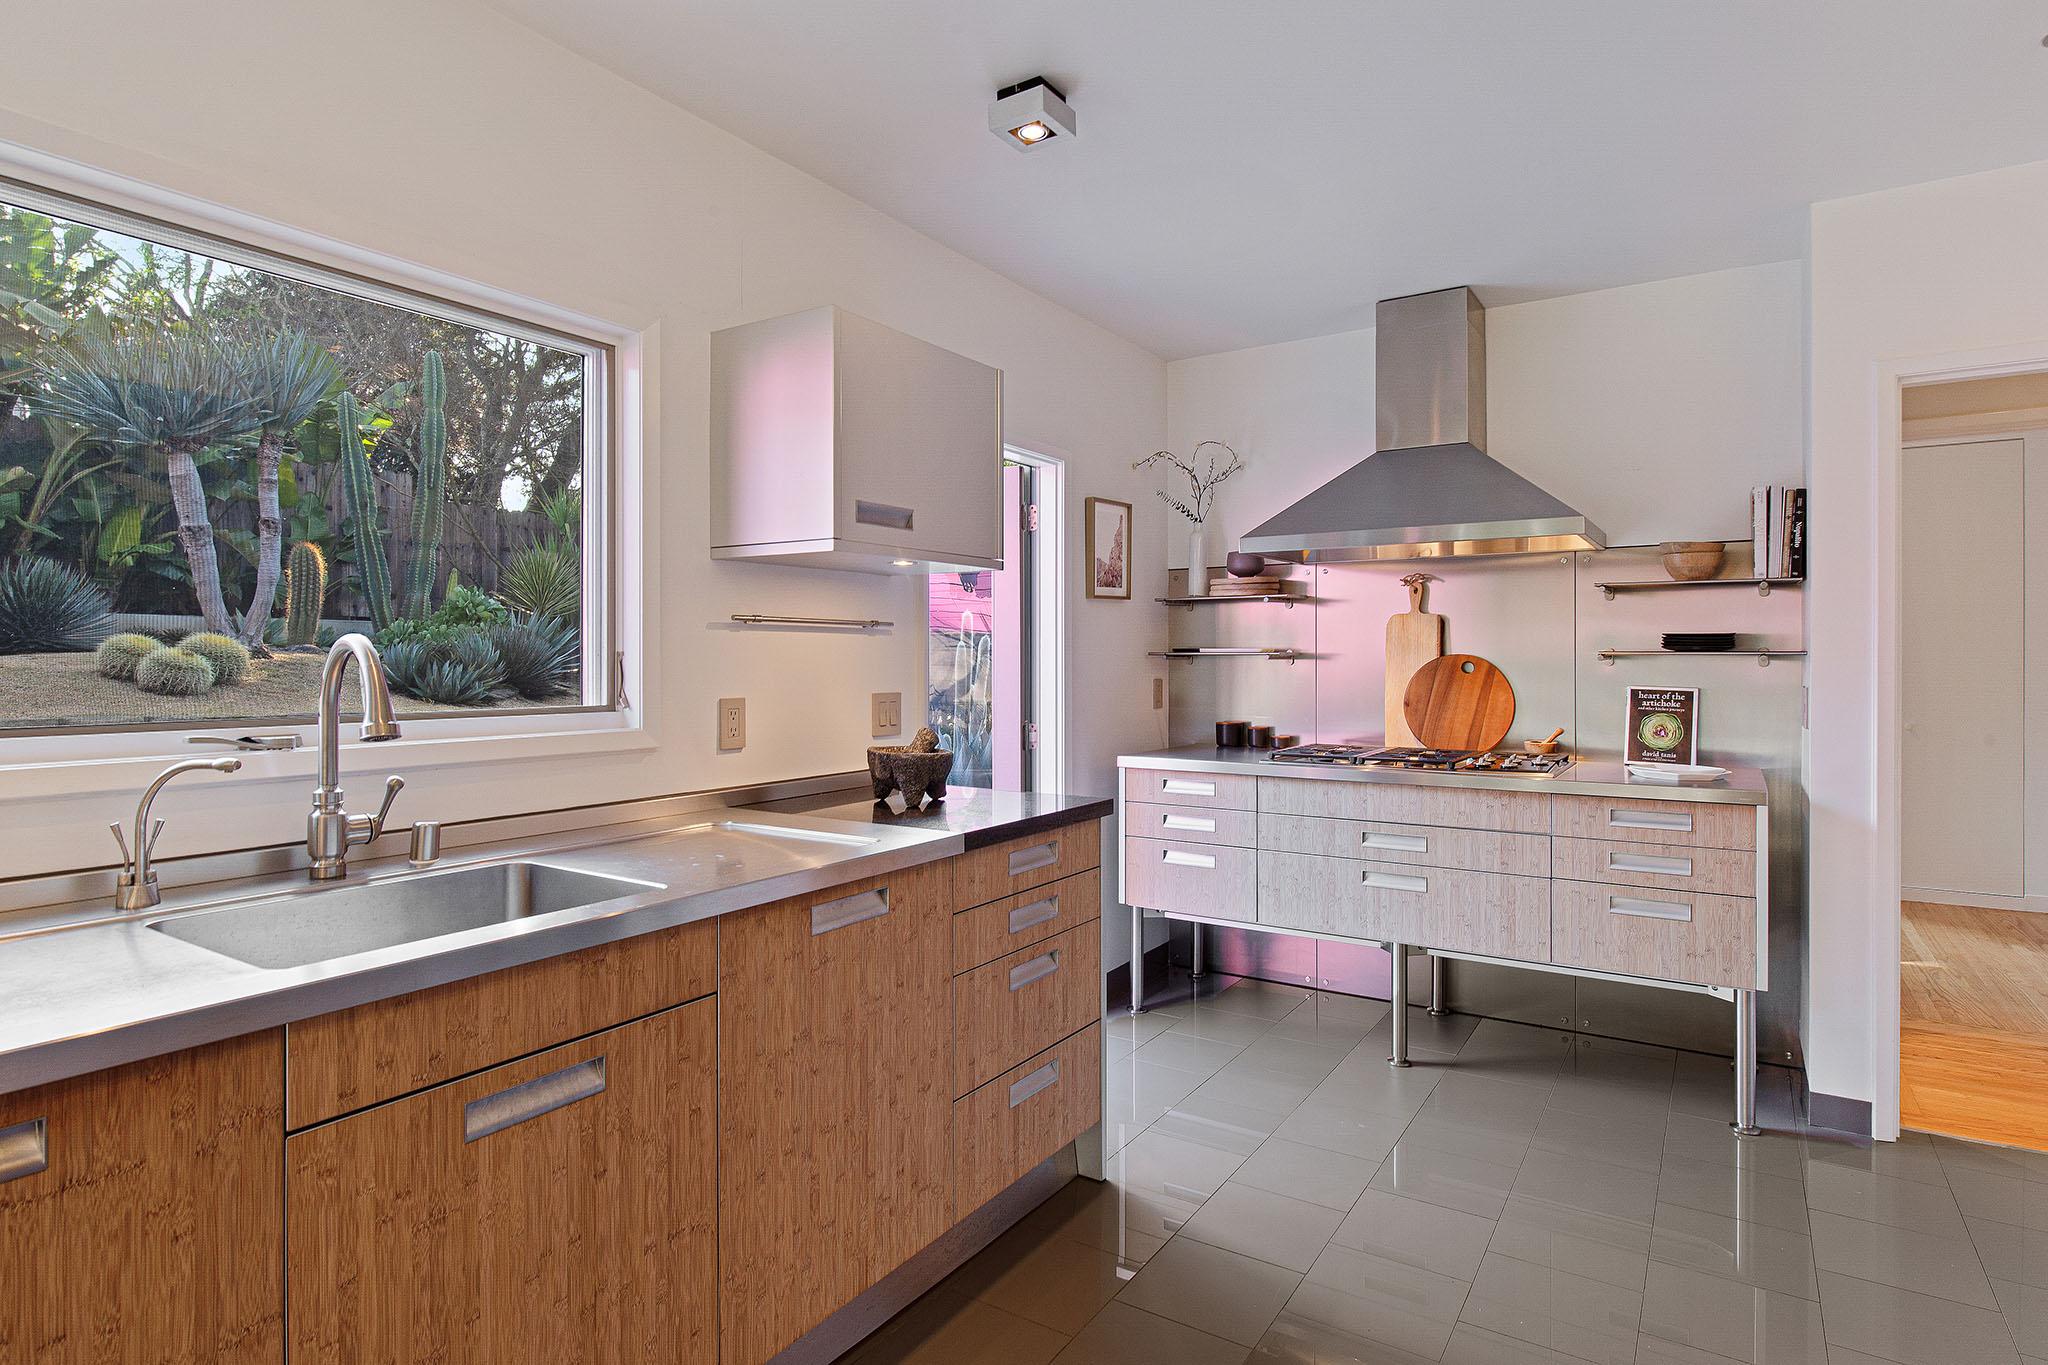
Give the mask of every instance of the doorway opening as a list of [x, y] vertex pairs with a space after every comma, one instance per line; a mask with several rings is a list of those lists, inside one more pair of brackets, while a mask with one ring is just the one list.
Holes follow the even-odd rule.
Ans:
[[2048, 1151], [2048, 877], [2048, 372], [1927, 383], [1903, 390], [1900, 490], [1900, 1119], [1902, 1127]]
[[1062, 469], [1057, 459], [1006, 446], [1003, 489], [1004, 561], [1002, 569], [932, 575], [928, 589], [926, 722], [955, 757], [950, 784], [1013, 791], [1059, 791], [1064, 777], [1060, 608]]

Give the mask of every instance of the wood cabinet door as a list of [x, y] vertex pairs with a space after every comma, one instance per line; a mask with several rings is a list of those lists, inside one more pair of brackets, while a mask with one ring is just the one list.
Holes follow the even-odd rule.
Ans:
[[704, 999], [294, 1135], [286, 1141], [289, 1315], [292, 1365], [405, 1365], [419, 1361], [487, 1365], [518, 1361], [706, 1365], [715, 1359], [715, 1011]]
[[720, 922], [720, 1199], [721, 1337], [724, 1365], [759, 1365], [939, 1236], [948, 1227], [951, 1190], [951, 1006], [949, 873], [940, 863], [725, 917]]
[[283, 1069], [281, 1034], [273, 1030], [0, 1097], [0, 1362], [27, 1365], [278, 1365], [284, 1329], [282, 1181]]

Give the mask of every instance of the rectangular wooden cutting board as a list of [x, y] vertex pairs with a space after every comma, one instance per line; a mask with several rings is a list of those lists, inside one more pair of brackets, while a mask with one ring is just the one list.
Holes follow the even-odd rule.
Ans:
[[1418, 669], [1443, 654], [1445, 618], [1423, 610], [1424, 589], [1431, 576], [1419, 573], [1406, 576], [1403, 580], [1409, 591], [1410, 609], [1389, 618], [1386, 630], [1386, 664], [1384, 710], [1385, 744], [1397, 747], [1414, 747], [1420, 743], [1404, 715], [1404, 701], [1408, 683]]

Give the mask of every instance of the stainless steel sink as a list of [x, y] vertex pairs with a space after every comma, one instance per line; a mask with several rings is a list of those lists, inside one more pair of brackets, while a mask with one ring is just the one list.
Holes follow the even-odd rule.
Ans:
[[296, 967], [663, 889], [662, 883], [578, 871], [533, 861], [513, 861], [414, 875], [246, 903], [159, 920], [147, 926], [154, 931], [261, 968]]

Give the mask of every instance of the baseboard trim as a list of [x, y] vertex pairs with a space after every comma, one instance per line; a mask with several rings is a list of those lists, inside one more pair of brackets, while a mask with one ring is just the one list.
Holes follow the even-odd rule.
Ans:
[[1808, 1125], [1865, 1137], [1872, 1134], [1872, 1105], [1869, 1101], [1831, 1095], [1816, 1091], [1808, 1093]]
[[2004, 910], [2026, 913], [2048, 913], [2048, 896], [2032, 895], [2017, 896], [1908, 886], [1901, 888], [1901, 900], [1928, 904]]

